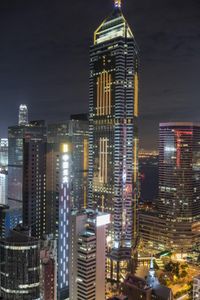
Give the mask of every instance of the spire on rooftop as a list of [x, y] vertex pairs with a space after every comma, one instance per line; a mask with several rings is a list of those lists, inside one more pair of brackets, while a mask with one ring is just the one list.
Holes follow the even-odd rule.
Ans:
[[114, 0], [115, 7], [120, 8], [121, 8], [121, 0]]

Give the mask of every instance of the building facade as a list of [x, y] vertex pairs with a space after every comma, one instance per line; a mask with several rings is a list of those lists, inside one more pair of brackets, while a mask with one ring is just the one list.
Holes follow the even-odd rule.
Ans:
[[57, 300], [57, 241], [53, 239], [52, 238], [51, 236], [47, 236], [46, 235], [45, 240], [42, 241], [41, 246], [40, 256], [41, 262], [41, 277], [40, 282], [41, 298], [44, 300]]
[[71, 177], [72, 163], [71, 144], [69, 140], [68, 130], [69, 128], [67, 123], [63, 124], [53, 124], [48, 126], [47, 151], [46, 161], [47, 167], [46, 173], [47, 175], [47, 186], [46, 193], [47, 205], [46, 216], [47, 214], [46, 230], [47, 234], [52, 234], [54, 239], [57, 241], [57, 296], [60, 300], [68, 298], [69, 292], [69, 266], [68, 268], [69, 260], [69, 220], [71, 197]]
[[23, 188], [22, 198], [23, 206], [23, 224], [31, 229], [31, 235], [35, 237], [40, 238], [46, 233], [46, 170], [46, 153], [47, 139], [46, 126], [44, 121], [34, 121], [28, 126], [24, 133], [23, 142]]
[[24, 126], [28, 125], [28, 109], [26, 105], [25, 104], [21, 104], [19, 108], [19, 112], [18, 123], [19, 126]]
[[40, 245], [38, 240], [33, 238], [29, 236], [28, 232], [24, 231], [21, 227], [19, 227], [12, 231], [11, 230], [10, 236], [5, 239], [0, 239], [0, 248], [1, 262], [0, 267], [1, 273], [0, 278], [1, 278], [0, 282], [1, 296], [6, 300], [40, 300]]
[[8, 203], [10, 207], [17, 207], [22, 208], [22, 192], [23, 170], [23, 145], [24, 127], [22, 126], [13, 126], [8, 128], [8, 145], [9, 143], [8, 150]]
[[95, 32], [94, 37], [94, 41], [90, 51], [90, 93], [89, 116], [89, 207], [98, 209], [107, 212], [111, 214], [112, 222], [110, 227], [108, 240], [112, 252], [110, 256], [111, 260], [108, 275], [109, 279], [114, 282], [119, 282], [127, 271], [130, 260], [132, 250], [136, 243], [138, 231], [137, 214], [138, 188], [138, 135], [137, 131], [138, 107], [138, 49], [132, 32], [122, 13], [121, 6], [121, 1], [114, 1], [114, 9], [111, 15], [105, 19]]
[[76, 211], [72, 212], [71, 220], [70, 233], [70, 300], [104, 300], [105, 296], [106, 284], [105, 280], [106, 276], [106, 228], [110, 221], [110, 215], [97, 213], [93, 211], [89, 210], [79, 213]]
[[6, 138], [1, 138], [0, 141], [0, 167], [4, 169], [7, 169], [8, 165], [8, 139]]
[[152, 243], [152, 247], [171, 250], [181, 253], [186, 253], [192, 251], [193, 247], [199, 243], [200, 221], [200, 209], [199, 205], [200, 193], [200, 125], [192, 123], [164, 123], [160, 125], [159, 163], [159, 194], [158, 209], [155, 214], [141, 214], [141, 219], [140, 226], [142, 238], [148, 242]]
[[4, 170], [2, 171], [0, 171], [0, 204], [5, 205], [7, 205], [8, 201], [8, 172]]

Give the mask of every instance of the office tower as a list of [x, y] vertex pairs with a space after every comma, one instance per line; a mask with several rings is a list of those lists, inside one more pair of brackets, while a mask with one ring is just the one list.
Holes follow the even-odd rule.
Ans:
[[87, 208], [88, 180], [88, 139], [88, 130], [89, 132], [88, 116], [84, 114], [82, 115], [72, 115], [69, 124], [69, 135], [72, 146], [72, 174], [73, 178], [72, 183], [71, 202], [71, 206], [78, 209]]
[[114, 9], [111, 15], [103, 21], [94, 34], [94, 41], [90, 51], [90, 93], [89, 116], [89, 206], [104, 211], [111, 213], [112, 219], [112, 224], [108, 238], [112, 251], [110, 256], [111, 260], [108, 273], [109, 279], [113, 282], [119, 283], [122, 278], [126, 275], [130, 263], [131, 253], [136, 244], [138, 234], [137, 217], [138, 183], [138, 135], [137, 130], [138, 108], [138, 49], [132, 32], [127, 22], [122, 13], [121, 6], [121, 1], [114, 1]]
[[57, 300], [57, 242], [50, 237], [52, 236], [47, 236], [45, 240], [42, 241], [40, 256], [41, 262], [41, 283], [40, 287], [41, 293], [41, 298], [44, 300]]
[[28, 128], [28, 131], [26, 128], [23, 140], [23, 207], [23, 224], [31, 228], [31, 235], [35, 237], [40, 238], [46, 233], [46, 170], [46, 158], [47, 136], [47, 130], [44, 121], [33, 121]]
[[23, 300], [28, 299], [26, 300], [40, 299], [40, 245], [38, 240], [29, 236], [27, 231], [20, 227], [10, 232], [10, 236], [5, 239], [0, 239], [0, 250], [1, 262], [0, 267], [1, 285], [0, 289], [1, 291], [1, 295], [4, 300], [16, 300], [14, 299]]
[[77, 211], [73, 211], [70, 220], [70, 284], [70, 300], [80, 300], [84, 299], [91, 300], [105, 300], [105, 288], [106, 266], [106, 228], [110, 221], [110, 214], [99, 213], [89, 210], [78, 213]]
[[[9, 127], [8, 132], [9, 145], [8, 158], [8, 204], [10, 208], [20, 208], [23, 212], [23, 222], [27, 225], [32, 227], [33, 235], [39, 237], [43, 231], [42, 226], [38, 220], [39, 215], [43, 214], [43, 210], [42, 205], [45, 206], [45, 163], [46, 127], [44, 121], [32, 121], [28, 126], [17, 126]], [[37, 228], [37, 234], [35, 226], [40, 227], [40, 229]], [[36, 212], [39, 212], [36, 219]]]
[[194, 276], [193, 283], [193, 300], [197, 300], [200, 299], [200, 276], [196, 276], [195, 278]]
[[8, 200], [9, 206], [14, 207], [19, 206], [17, 207], [22, 207], [22, 192], [23, 170], [23, 147], [24, 127], [17, 126], [13, 126], [8, 128], [8, 183]]
[[71, 186], [72, 154], [72, 149], [68, 134], [68, 123], [63, 124], [48, 125], [47, 163], [47, 188], [46, 192], [47, 206], [47, 215], [46, 230], [47, 234], [52, 234], [53, 238], [57, 240], [57, 295], [58, 299], [65, 299], [68, 297], [69, 289], [69, 274], [68, 265], [69, 253], [68, 255], [69, 247], [69, 218], [71, 198]]
[[21, 104], [19, 108], [19, 114], [18, 125], [20, 126], [24, 126], [28, 125], [28, 109], [26, 105], [25, 104]]
[[159, 166], [159, 193], [158, 210], [152, 214], [141, 214], [141, 226], [140, 224], [142, 238], [147, 242], [150, 242], [153, 247], [162, 250], [164, 249], [173, 250], [181, 254], [186, 253], [191, 251], [199, 241], [200, 235], [199, 236], [200, 229], [199, 225], [200, 215], [199, 198], [200, 200], [200, 170], [199, 166], [200, 140], [200, 125], [192, 123], [183, 123], [166, 123], [160, 124]]
[[7, 169], [8, 165], [8, 139], [6, 138], [1, 138], [0, 141], [0, 168]]
[[158, 206], [160, 218], [167, 221], [167, 228], [166, 233], [172, 248], [189, 249], [193, 243], [195, 238], [199, 237], [198, 231], [200, 227], [198, 223], [200, 219], [200, 208], [199, 204], [200, 194], [200, 169], [199, 165], [200, 149], [200, 125], [196, 125], [191, 123], [168, 123], [166, 124], [160, 124], [159, 164], [159, 199]]
[[1, 172], [0, 170], [0, 204], [5, 205], [7, 205], [8, 199], [8, 172], [6, 170], [2, 170]]

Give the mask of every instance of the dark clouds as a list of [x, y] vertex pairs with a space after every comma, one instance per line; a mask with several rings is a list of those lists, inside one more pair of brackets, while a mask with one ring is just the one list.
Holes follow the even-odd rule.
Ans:
[[[0, 0], [0, 99], [1, 103], [0, 118], [1, 133], [5, 135], [6, 126], [16, 123], [18, 105], [23, 102], [28, 104], [32, 118], [44, 118], [50, 121], [65, 120], [70, 114], [88, 110], [88, 84], [89, 46], [92, 40], [93, 32], [105, 16], [111, 12], [112, 0], [77, 0], [72, 2], [68, 0], [18, 0], [12, 1]], [[141, 51], [140, 109], [141, 117], [140, 124], [141, 144], [146, 147], [151, 148], [157, 139], [159, 121], [186, 120], [200, 120], [200, 90], [199, 86], [200, 54], [200, 0], [142, 0], [138, 1], [124, 0], [124, 12], [134, 32]]]

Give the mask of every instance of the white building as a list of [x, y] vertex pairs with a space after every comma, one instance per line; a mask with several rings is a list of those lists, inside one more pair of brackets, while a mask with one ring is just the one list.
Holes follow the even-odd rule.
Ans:
[[105, 300], [106, 257], [106, 227], [110, 222], [110, 215], [108, 214], [97, 213], [91, 210], [87, 210], [81, 213], [73, 212], [71, 218], [71, 231], [70, 235], [71, 239], [70, 244], [70, 255], [69, 253], [70, 261], [69, 267], [70, 273], [70, 280], [69, 284], [70, 288], [70, 300]]
[[18, 123], [19, 126], [23, 126], [28, 125], [28, 109], [26, 105], [25, 104], [21, 104], [19, 108], [19, 112]]
[[8, 191], [8, 175], [7, 171], [1, 171], [0, 174], [0, 204], [5, 205], [7, 205]]
[[193, 300], [199, 300], [200, 298], [200, 275], [196, 277], [194, 277], [193, 282]]

